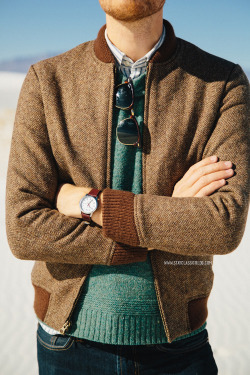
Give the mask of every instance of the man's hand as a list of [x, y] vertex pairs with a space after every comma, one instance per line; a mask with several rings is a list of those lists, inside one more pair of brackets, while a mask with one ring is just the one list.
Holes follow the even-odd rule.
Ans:
[[177, 182], [174, 188], [173, 192], [172, 197], [201, 197], [208, 196], [221, 187], [226, 183], [226, 179], [231, 177], [234, 175], [234, 171], [232, 168], [232, 161], [221, 161], [217, 162], [218, 159], [217, 156], [212, 156], [204, 159], [191, 166], [185, 174], [182, 179]]
[[[231, 161], [224, 162], [224, 161], [217, 162], [218, 159], [217, 156], [212, 156], [204, 159], [191, 166], [185, 174], [182, 179], [177, 182], [174, 188], [173, 192], [172, 197], [199, 197], [208, 196], [221, 187], [226, 183], [226, 179], [232, 177], [234, 174]], [[147, 250], [153, 250], [155, 249], [149, 248]]]
[[[82, 197], [90, 192], [91, 188], [79, 187], [69, 184], [64, 184], [59, 187], [56, 199], [56, 207], [59, 212], [67, 216], [78, 218], [82, 218], [81, 214], [80, 209], [79, 203]], [[93, 221], [101, 226], [102, 226], [102, 193], [100, 193], [99, 198], [99, 202], [98, 209], [93, 213], [92, 218]]]

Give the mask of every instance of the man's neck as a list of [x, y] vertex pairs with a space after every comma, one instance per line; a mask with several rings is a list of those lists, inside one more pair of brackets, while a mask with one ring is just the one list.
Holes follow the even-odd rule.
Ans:
[[106, 16], [107, 32], [108, 36], [110, 40], [115, 46], [129, 57], [134, 61], [136, 61], [147, 54], [154, 46], [157, 42], [162, 34], [163, 24], [163, 10], [159, 11], [151, 16], [135, 22], [129, 22], [119, 21], [108, 15]]

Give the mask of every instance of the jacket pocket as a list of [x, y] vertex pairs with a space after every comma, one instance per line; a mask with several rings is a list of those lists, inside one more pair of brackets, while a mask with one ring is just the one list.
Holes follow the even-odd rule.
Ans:
[[44, 321], [44, 319], [46, 315], [48, 309], [51, 293], [48, 292], [48, 291], [43, 288], [38, 286], [33, 283], [32, 283], [35, 292], [34, 303], [34, 309], [37, 316], [40, 320]]
[[205, 295], [207, 296], [203, 296], [195, 298], [189, 301], [188, 302], [188, 313], [189, 323], [191, 331], [195, 330], [202, 326], [203, 322], [204, 324], [208, 315], [207, 303], [208, 301], [209, 295]]

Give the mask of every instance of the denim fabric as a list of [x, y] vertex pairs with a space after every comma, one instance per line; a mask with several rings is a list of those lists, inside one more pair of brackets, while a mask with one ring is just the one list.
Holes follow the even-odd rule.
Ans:
[[120, 345], [104, 344], [84, 339], [79, 339], [72, 336], [51, 335], [44, 331], [42, 327], [38, 324], [37, 335], [37, 350], [39, 370], [39, 375], [134, 375], [166, 375], [170, 374], [181, 375], [214, 375], [218, 374], [218, 370], [208, 338], [208, 333], [206, 329], [195, 335], [182, 340], [171, 343], [146, 345]]

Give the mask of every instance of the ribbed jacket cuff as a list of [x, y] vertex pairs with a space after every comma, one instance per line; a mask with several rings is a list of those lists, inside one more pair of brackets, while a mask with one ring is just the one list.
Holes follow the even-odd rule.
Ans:
[[134, 218], [134, 195], [132, 192], [117, 190], [107, 188], [103, 190], [102, 216], [103, 220], [103, 232], [104, 236], [112, 239], [117, 242], [118, 242], [132, 246], [139, 246], [140, 244], [139, 239], [136, 228]]
[[133, 247], [121, 243], [117, 243], [115, 247], [115, 248], [112, 259], [110, 264], [113, 265], [130, 264], [128, 263], [141, 262], [146, 261], [148, 252], [147, 248], [137, 247]]
[[117, 242], [111, 262], [112, 265], [125, 264], [135, 262], [146, 261], [148, 249], [147, 248], [139, 247], [140, 244], [134, 220], [134, 194], [131, 192], [116, 190], [107, 188], [103, 190], [102, 216], [103, 220], [103, 232], [104, 236], [112, 239]]

